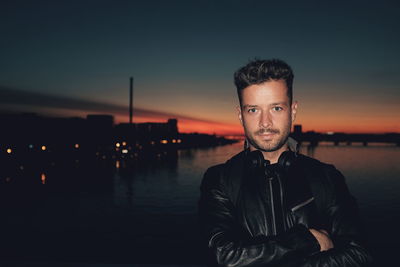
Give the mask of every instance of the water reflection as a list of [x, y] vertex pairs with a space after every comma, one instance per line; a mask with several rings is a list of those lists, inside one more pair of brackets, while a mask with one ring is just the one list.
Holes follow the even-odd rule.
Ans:
[[46, 175], [43, 173], [42, 172], [41, 177], [42, 184], [46, 184]]
[[[210, 166], [224, 162], [242, 149], [242, 143], [232, 145], [210, 148], [183, 150], [172, 152], [164, 157], [154, 157], [139, 161], [134, 159], [92, 160], [58, 160], [54, 158], [42, 162], [30, 162], [16, 163], [11, 161], [0, 171], [0, 209], [4, 219], [0, 221], [0, 248], [3, 252], [2, 259], [37, 259], [41, 260], [56, 259], [103, 262], [107, 261], [129, 263], [140, 261], [150, 263], [156, 258], [162, 259], [165, 263], [188, 262], [195, 263], [202, 260], [198, 258], [199, 244], [196, 232], [196, 215], [200, 181], [205, 170]], [[326, 145], [310, 148], [306, 146], [301, 147], [301, 152], [326, 162], [334, 164], [345, 176], [352, 193], [357, 197], [373, 248], [379, 256], [384, 255], [385, 251], [393, 252], [398, 246], [395, 239], [386, 239], [387, 236], [400, 236], [398, 230], [400, 202], [397, 196], [400, 191], [400, 183], [398, 179], [400, 172], [400, 149], [396, 147], [345, 145]], [[149, 258], [148, 251], [157, 251], [158, 254]], [[46, 255], [40, 254], [44, 250], [48, 251]]]
[[310, 157], [314, 158], [314, 157], [316, 146], [309, 145], [305, 146], [307, 147], [307, 153], [302, 152], [305, 154]]

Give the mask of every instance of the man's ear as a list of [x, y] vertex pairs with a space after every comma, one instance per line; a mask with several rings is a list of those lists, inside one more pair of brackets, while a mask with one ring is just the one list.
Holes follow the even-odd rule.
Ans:
[[238, 113], [238, 117], [241, 124], [243, 125], [243, 121], [241, 109], [240, 105], [236, 107]]
[[298, 104], [298, 102], [296, 101], [294, 101], [291, 106], [291, 120], [293, 123], [296, 117]]

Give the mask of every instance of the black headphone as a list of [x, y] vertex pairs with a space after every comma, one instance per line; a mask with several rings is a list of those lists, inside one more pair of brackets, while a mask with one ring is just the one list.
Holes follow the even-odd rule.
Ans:
[[[264, 157], [261, 151], [259, 150], [252, 151], [246, 150], [246, 165], [250, 171], [255, 171], [264, 170], [270, 165], [270, 161], [264, 159]], [[288, 151], [284, 151], [280, 156], [278, 160], [277, 165], [279, 169], [286, 173], [289, 173], [293, 166], [295, 165], [297, 156], [298, 155], [294, 152], [289, 150]]]

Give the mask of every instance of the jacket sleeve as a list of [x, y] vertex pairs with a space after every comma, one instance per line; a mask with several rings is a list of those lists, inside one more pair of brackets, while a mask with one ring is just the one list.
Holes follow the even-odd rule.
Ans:
[[363, 246], [364, 236], [361, 225], [356, 201], [350, 194], [342, 174], [332, 166], [325, 170], [326, 184], [321, 188], [326, 188], [315, 194], [324, 194], [325, 204], [325, 208], [322, 212], [324, 218], [325, 218], [327, 230], [334, 244], [334, 248], [324, 252], [317, 253], [307, 259], [307, 261], [301, 266], [306, 267], [320, 267], [324, 266], [341, 267], [353, 267], [370, 266], [372, 259], [367, 249]]
[[317, 241], [305, 226], [301, 225], [297, 225], [283, 234], [274, 237], [258, 236], [253, 237], [240, 226], [235, 216], [235, 210], [232, 202], [227, 195], [227, 186], [221, 180], [221, 171], [214, 167], [207, 170], [204, 176], [201, 187], [201, 194], [199, 202], [199, 218], [203, 236], [213, 263], [219, 266], [270, 266], [278, 264], [280, 266], [296, 266], [307, 256], [319, 251], [320, 247]]

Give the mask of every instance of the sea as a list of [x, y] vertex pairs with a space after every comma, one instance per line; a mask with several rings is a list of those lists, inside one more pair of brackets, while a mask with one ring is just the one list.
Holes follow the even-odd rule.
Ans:
[[[200, 192], [199, 187], [204, 173], [210, 166], [222, 163], [243, 149], [243, 142], [230, 145], [173, 151], [166, 157], [132, 161], [120, 160], [88, 162], [83, 161], [65, 162], [51, 162], [28, 169], [22, 165], [13, 171], [0, 171], [0, 263], [29, 263], [42, 262], [58, 264], [72, 262], [97, 264], [147, 264], [193, 266], [203, 266], [205, 262], [204, 249], [200, 238], [197, 220], [197, 204]], [[360, 143], [334, 145], [330, 143], [321, 143], [316, 147], [301, 146], [300, 152], [327, 163], [334, 164], [344, 175], [351, 193], [357, 199], [369, 246], [377, 266], [389, 266], [395, 263], [400, 246], [400, 147], [387, 144], [372, 143], [365, 146]]]

